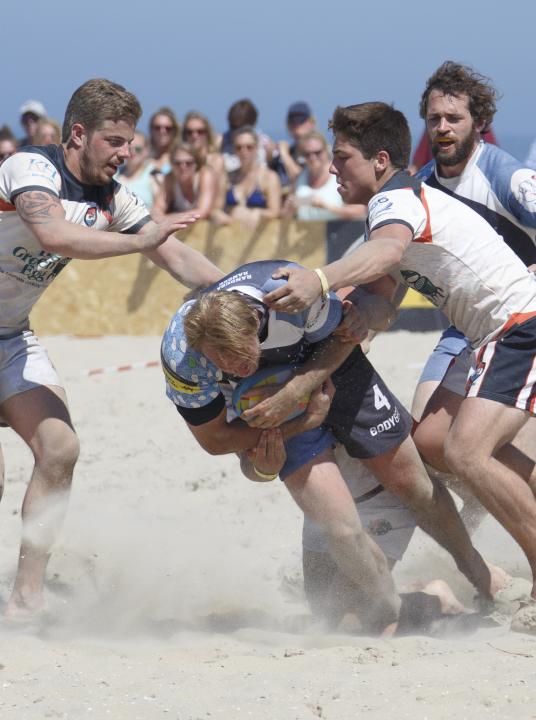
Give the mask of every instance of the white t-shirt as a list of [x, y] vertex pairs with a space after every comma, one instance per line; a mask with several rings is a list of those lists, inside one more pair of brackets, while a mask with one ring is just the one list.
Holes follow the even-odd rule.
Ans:
[[343, 201], [337, 190], [337, 184], [336, 177], [330, 174], [327, 182], [322, 186], [318, 188], [313, 188], [308, 184], [307, 171], [304, 171], [298, 176], [295, 193], [297, 209], [297, 219], [308, 221], [323, 221], [339, 219], [338, 215], [328, 210], [318, 207], [314, 207], [311, 203], [315, 198], [324, 200], [326, 203], [340, 207], [343, 206]]
[[478, 347], [495, 337], [507, 326], [527, 319], [536, 314], [536, 278], [486, 221], [463, 203], [403, 172], [399, 172], [369, 201], [366, 238], [374, 230], [388, 224], [399, 223], [406, 225], [413, 232], [413, 239], [403, 256], [398, 271], [398, 279], [427, 297], [431, 302], [444, 311], [450, 322], [468, 337], [473, 347]]
[[0, 165], [0, 308], [0, 337], [27, 327], [30, 310], [43, 292], [68, 263], [70, 258], [47, 252], [41, 246], [37, 239], [21, 220], [14, 206], [15, 197], [22, 193], [36, 191], [49, 193], [60, 198], [68, 222], [91, 228], [129, 233], [137, 233], [151, 218], [143, 202], [125, 186], [114, 180], [103, 186], [89, 186], [81, 184], [65, 166], [62, 146], [51, 145], [46, 147], [25, 147]]

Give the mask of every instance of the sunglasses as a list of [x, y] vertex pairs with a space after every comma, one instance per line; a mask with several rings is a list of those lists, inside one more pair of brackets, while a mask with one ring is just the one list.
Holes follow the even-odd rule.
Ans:
[[183, 165], [189, 167], [189, 166], [193, 166], [196, 162], [193, 160], [175, 160], [171, 163], [175, 166], [181, 166]]
[[306, 159], [313, 157], [315, 157], [319, 158], [322, 154], [324, 151], [322, 148], [321, 150], [304, 152], [302, 156]]
[[235, 150], [238, 151], [243, 149], [252, 150], [256, 148], [255, 144], [236, 144], [235, 146]]
[[186, 128], [184, 132], [188, 135], [198, 135], [203, 136], [207, 134], [207, 130], [204, 128]]
[[160, 131], [171, 132], [175, 129], [173, 125], [152, 125], [152, 130]]

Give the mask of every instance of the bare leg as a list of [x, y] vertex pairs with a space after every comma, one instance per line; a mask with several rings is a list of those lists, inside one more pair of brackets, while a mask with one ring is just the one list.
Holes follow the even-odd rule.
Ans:
[[13, 590], [6, 609], [6, 616], [30, 615], [40, 610], [44, 602], [43, 592], [45, 571], [48, 562], [50, 549], [56, 538], [66, 510], [73, 471], [79, 449], [78, 440], [71, 423], [63, 389], [43, 386], [14, 396], [5, 401], [0, 410], [2, 415], [12, 428], [25, 441], [32, 451], [35, 462], [33, 473], [23, 501], [22, 514], [22, 538], [18, 568]]
[[285, 483], [292, 496], [304, 513], [321, 526], [328, 540], [330, 554], [343, 574], [347, 576], [355, 587], [359, 616], [367, 629], [380, 631], [386, 626], [396, 620], [400, 603], [385, 555], [363, 529], [353, 499], [333, 457], [333, 452], [330, 449], [285, 479]]
[[529, 478], [525, 478], [493, 457], [498, 448], [510, 441], [527, 421], [528, 415], [523, 411], [481, 398], [465, 398], [445, 443], [445, 458], [454, 473], [469, 485], [474, 494], [521, 546], [527, 557], [533, 576], [532, 596], [536, 597], [536, 497], [528, 484]]
[[412, 401], [411, 412], [412, 417], [417, 421], [420, 421], [423, 416], [426, 407], [430, 399], [440, 384], [440, 380], [427, 380], [429, 381], [424, 381], [418, 384]]
[[451, 554], [460, 570], [484, 596], [489, 598], [498, 588], [494, 587], [487, 565], [472, 544], [468, 533], [461, 519], [454, 502], [448, 491], [441, 482], [432, 479], [428, 476], [412, 439], [408, 437], [401, 445], [394, 449], [374, 458], [362, 460], [363, 464], [373, 472], [380, 483], [404, 502], [414, 514], [417, 524]]
[[439, 471], [450, 473], [450, 470], [444, 459], [444, 442], [464, 397], [439, 386], [429, 399], [420, 421], [413, 433], [413, 439], [418, 450], [425, 461]]

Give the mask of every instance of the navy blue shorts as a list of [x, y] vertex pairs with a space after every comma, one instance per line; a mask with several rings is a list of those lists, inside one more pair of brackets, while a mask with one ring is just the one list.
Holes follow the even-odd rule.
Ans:
[[337, 442], [343, 445], [351, 457], [362, 459], [377, 457], [400, 445], [410, 433], [412, 426], [412, 417], [387, 387], [358, 346], [332, 376], [336, 391], [325, 424], [319, 428], [299, 435], [286, 442], [287, 461], [280, 474], [282, 480]]
[[478, 352], [474, 371], [468, 380], [467, 397], [481, 397], [524, 410], [536, 416], [536, 317], [523, 323], [515, 325], [496, 340], [487, 343]]

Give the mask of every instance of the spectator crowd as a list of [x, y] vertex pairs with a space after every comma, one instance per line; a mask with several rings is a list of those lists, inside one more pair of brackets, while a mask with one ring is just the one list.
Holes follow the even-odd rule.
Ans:
[[[329, 171], [331, 160], [330, 144], [318, 128], [311, 107], [303, 101], [293, 103], [288, 109], [286, 123], [290, 140], [273, 140], [257, 126], [258, 111], [251, 99], [245, 98], [232, 103], [227, 114], [228, 128], [217, 134], [206, 115], [195, 110], [189, 111], [181, 121], [169, 106], [161, 106], [150, 117], [146, 134], [138, 127], [131, 145], [130, 156], [120, 169], [117, 179], [141, 198], [157, 221], [189, 209], [218, 224], [225, 225], [237, 220], [249, 227], [255, 227], [260, 220], [276, 218], [308, 220], [364, 219], [366, 209], [360, 205], [345, 205], [338, 192], [335, 178]], [[61, 143], [61, 125], [48, 115], [44, 105], [38, 100], [27, 100], [19, 109], [23, 137], [18, 138], [7, 125], [0, 127], [0, 164], [19, 148], [27, 145], [42, 146]]]

